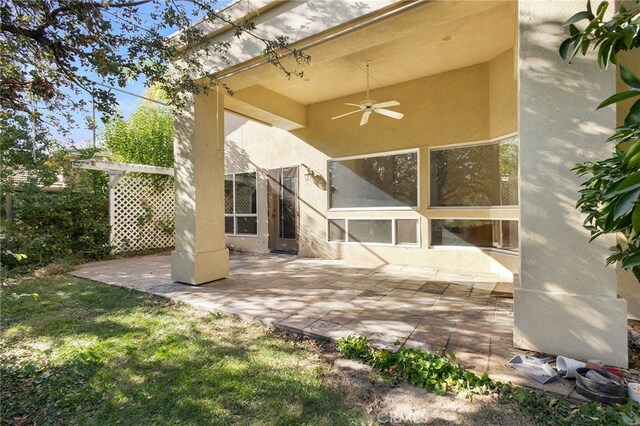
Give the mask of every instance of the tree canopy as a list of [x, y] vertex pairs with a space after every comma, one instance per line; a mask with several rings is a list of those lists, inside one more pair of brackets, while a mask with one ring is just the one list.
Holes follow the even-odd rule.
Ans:
[[[246, 34], [264, 43], [263, 55], [282, 70], [286, 76], [301, 74], [297, 71], [286, 69], [280, 60], [284, 55], [292, 55], [301, 63], [310, 59], [300, 51], [289, 48], [286, 35], [269, 39], [259, 36], [252, 21], [235, 21], [215, 9], [216, 2], [205, 2], [198, 0], [118, 0], [102, 1], [80, 0], [0, 0], [0, 109], [5, 118], [12, 120], [29, 115], [64, 134], [69, 128], [75, 111], [85, 109], [87, 101], [81, 97], [93, 98], [97, 109], [109, 116], [116, 111], [116, 98], [110, 89], [99, 84], [116, 87], [124, 87], [130, 79], [145, 79], [148, 85], [158, 85], [168, 91], [170, 104], [180, 106], [183, 94], [207, 91], [217, 82], [202, 68], [207, 56], [226, 57], [229, 43], [200, 43], [205, 39], [201, 25], [190, 25], [197, 16], [204, 21], [222, 21], [234, 27], [237, 36]], [[179, 46], [201, 44], [198, 53], [181, 52]], [[181, 58], [175, 73], [168, 73], [169, 61], [177, 56]], [[32, 111], [34, 102], [44, 106], [46, 113]], [[181, 32], [169, 41], [164, 35], [176, 30]], [[192, 80], [192, 74], [208, 78]]]
[[[174, 163], [173, 150], [173, 112], [170, 107], [147, 101], [143, 101], [127, 121], [120, 117], [116, 117], [106, 123], [104, 139], [106, 147], [110, 149], [118, 161], [167, 167], [173, 167]], [[155, 87], [145, 92], [145, 97], [153, 99], [159, 96], [153, 94]], [[160, 96], [161, 100], [166, 100], [166, 97]]]

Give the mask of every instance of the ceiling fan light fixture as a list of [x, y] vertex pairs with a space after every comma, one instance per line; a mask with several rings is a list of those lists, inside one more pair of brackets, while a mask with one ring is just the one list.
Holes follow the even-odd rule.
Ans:
[[370, 61], [365, 62], [367, 77], [367, 82], [366, 99], [357, 104], [351, 103], [345, 103], [345, 105], [357, 107], [358, 109], [347, 113], [332, 117], [332, 119], [336, 119], [360, 112], [363, 112], [360, 122], [360, 126], [367, 124], [370, 116], [373, 112], [398, 120], [403, 118], [404, 114], [394, 111], [386, 109], [388, 107], [401, 105], [398, 101], [388, 101], [377, 103], [377, 101], [370, 99], [369, 68], [370, 70]]

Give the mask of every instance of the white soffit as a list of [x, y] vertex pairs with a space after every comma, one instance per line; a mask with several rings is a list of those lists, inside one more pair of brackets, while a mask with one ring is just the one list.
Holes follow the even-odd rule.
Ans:
[[[365, 17], [383, 13], [387, 9], [403, 7], [414, 2], [391, 0], [368, 0], [364, 1], [342, 0], [296, 0], [292, 1], [270, 0], [242, 0], [222, 10], [220, 14], [233, 21], [239, 21], [246, 16], [256, 25], [254, 33], [265, 39], [273, 39], [286, 34], [291, 44], [311, 39], [319, 34], [332, 30]], [[231, 44], [226, 57], [227, 62], [223, 64], [217, 57], [210, 57], [205, 64], [210, 71], [226, 73], [237, 68], [242, 68], [248, 63], [262, 61], [261, 53], [265, 47], [264, 43], [257, 38], [244, 34], [237, 38], [232, 27], [220, 21], [212, 23], [195, 23], [207, 34], [211, 42], [226, 42]]]
[[[515, 44], [517, 19], [516, 14], [517, 4], [513, 2], [447, 2], [435, 4], [426, 4], [416, 9], [374, 25], [363, 28], [341, 40], [331, 41], [326, 44], [346, 43], [355, 38], [353, 51], [343, 48], [346, 54], [322, 61], [314, 56], [314, 48], [308, 50], [312, 59], [310, 65], [304, 68], [305, 78], [292, 78], [288, 81], [283, 75], [260, 81], [260, 85], [302, 104], [307, 105], [365, 91], [366, 86], [364, 61], [371, 60], [371, 86], [375, 89], [489, 61]], [[381, 26], [390, 37], [380, 37], [374, 45], [358, 44], [358, 40], [367, 40], [367, 33], [377, 32]], [[407, 28], [407, 18], [420, 20], [425, 23]], [[460, 14], [460, 8], [470, 5], [466, 12], [480, 11], [472, 14]], [[428, 17], [430, 10], [438, 19], [436, 23]], [[404, 32], [409, 34], [398, 38], [393, 36]]]

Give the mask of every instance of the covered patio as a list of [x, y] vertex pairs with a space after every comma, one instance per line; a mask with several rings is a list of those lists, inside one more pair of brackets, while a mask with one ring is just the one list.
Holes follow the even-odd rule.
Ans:
[[[304, 70], [303, 78], [289, 79], [262, 55], [264, 44], [250, 37], [237, 37], [232, 25], [198, 23], [209, 39], [202, 45], [185, 47], [185, 56], [197, 55], [218, 43], [230, 46], [227, 62], [207, 60], [203, 81], [211, 78], [233, 88], [233, 97], [218, 89], [188, 97], [184, 112], [175, 119], [176, 245], [171, 257], [171, 278], [179, 282], [205, 286], [205, 290], [179, 289], [186, 294], [208, 294], [210, 288], [219, 289], [217, 305], [258, 318], [279, 313], [276, 324], [310, 333], [322, 328], [324, 335], [351, 328], [370, 334], [385, 329], [386, 343], [397, 338], [464, 349], [471, 339], [486, 366], [503, 345], [584, 359], [597, 358], [609, 364], [627, 368], [626, 301], [618, 297], [615, 269], [605, 267], [606, 250], [613, 242], [603, 238], [591, 243], [575, 205], [579, 185], [571, 165], [608, 155], [600, 137], [615, 125], [615, 110], [605, 108], [594, 114], [588, 106], [615, 93], [615, 74], [599, 72], [590, 59], [576, 59], [569, 67], [557, 53], [566, 31], [561, 24], [584, 5], [576, 0], [552, 7], [534, 0], [438, 2], [381, 0], [359, 3], [337, 0], [331, 2], [254, 0], [237, 2], [224, 11], [235, 19], [248, 16], [261, 34], [288, 34], [291, 48], [300, 49], [313, 59], [306, 66], [282, 56], [286, 68]], [[417, 291], [437, 277], [419, 275], [415, 288], [404, 288], [386, 278], [387, 268], [340, 274], [323, 264], [313, 272], [313, 265], [272, 262], [283, 268], [294, 268], [291, 282], [277, 271], [252, 275], [228, 260], [227, 248], [262, 253], [286, 249], [307, 257], [428, 267], [519, 274], [514, 291], [514, 318], [493, 345], [500, 309], [490, 296], [476, 300], [474, 287], [458, 288], [457, 275], [437, 298]], [[376, 116], [367, 121], [345, 108], [378, 105], [395, 107], [395, 118]], [[380, 316], [371, 328], [366, 316], [374, 311]], [[413, 299], [424, 298], [419, 309], [409, 309]], [[450, 333], [450, 328], [464, 325], [470, 331]], [[366, 292], [390, 290], [379, 296], [366, 297]], [[237, 198], [238, 189], [251, 193], [251, 197]], [[354, 315], [338, 322], [345, 309]], [[293, 289], [277, 286], [278, 278]], [[225, 112], [234, 113], [236, 120], [226, 119]], [[418, 338], [424, 331], [432, 340]], [[343, 280], [355, 273], [355, 282]], [[441, 303], [448, 302], [441, 316]], [[479, 277], [467, 277], [466, 284]]]
[[[495, 274], [457, 270], [306, 258], [276, 254], [253, 254], [232, 252], [230, 256], [230, 277], [199, 286], [187, 286], [171, 280], [170, 255], [163, 254], [98, 262], [82, 265], [71, 275], [154, 294], [185, 303], [204, 310], [236, 315], [246, 320], [270, 324], [282, 330], [333, 340], [349, 335], [366, 335], [376, 347], [393, 347], [395, 342], [432, 351], [442, 348], [453, 352], [466, 367], [477, 373], [488, 372], [492, 378], [531, 387], [543, 386], [506, 366], [507, 361], [518, 352], [513, 346], [513, 313], [512, 284]], [[544, 386], [543, 389], [565, 395], [571, 391], [570, 383], [561, 380]]]

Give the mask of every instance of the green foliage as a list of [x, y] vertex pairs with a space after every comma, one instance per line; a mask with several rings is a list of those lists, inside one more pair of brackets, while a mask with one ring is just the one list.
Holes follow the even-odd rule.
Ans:
[[174, 220], [164, 219], [160, 219], [155, 223], [154, 227], [165, 234], [170, 235], [174, 233], [175, 229], [175, 222]]
[[[189, 0], [182, 2], [147, 0], [83, 1], [40, 0], [12, 1], [0, 0], [0, 56], [4, 59], [0, 65], [0, 111], [9, 111], [13, 117], [31, 116], [31, 105], [37, 100], [41, 112], [36, 113], [38, 123], [49, 123], [60, 132], [67, 132], [74, 122], [74, 113], [85, 110], [88, 99], [94, 98], [96, 109], [108, 117], [115, 113], [117, 102], [114, 93], [100, 83], [123, 88], [131, 79], [144, 80], [150, 86], [157, 84], [165, 89], [172, 105], [182, 106], [189, 95], [209, 91], [219, 83], [206, 66], [212, 62], [225, 63], [231, 43], [209, 41], [204, 29], [223, 23], [235, 29], [237, 37], [246, 36], [263, 45], [262, 55], [289, 77], [303, 73], [285, 67], [281, 60], [285, 56], [292, 56], [296, 61], [306, 63], [310, 59], [300, 51], [288, 47], [288, 38], [284, 36], [262, 37], [251, 21], [238, 22], [224, 13], [218, 13], [216, 2]], [[169, 61], [173, 61], [173, 72], [169, 72]], [[201, 18], [198, 25], [191, 25], [196, 18]], [[184, 49], [185, 46], [198, 46], [198, 49]], [[167, 40], [166, 35], [181, 31]]]
[[[35, 139], [29, 122], [20, 118], [9, 120], [0, 117], [0, 142], [2, 150], [2, 167], [0, 173], [0, 189], [6, 203], [5, 194], [11, 194], [12, 217], [7, 217], [5, 203], [2, 210], [2, 231], [3, 235], [0, 259], [3, 268], [10, 268], [19, 271], [71, 257], [98, 258], [109, 253], [108, 240], [107, 178], [103, 172], [72, 170], [69, 158], [70, 151], [48, 139], [36, 128]], [[43, 190], [55, 182], [61, 173], [68, 187], [59, 193], [48, 193]], [[90, 158], [96, 151], [91, 149], [73, 153], [75, 158]]]
[[631, 400], [624, 404], [607, 404], [596, 402], [590, 402], [575, 404], [563, 399], [546, 395], [505, 384], [495, 387], [500, 401], [506, 403], [513, 403], [518, 411], [535, 420], [540, 425], [556, 425], [569, 426], [582, 425], [586, 426], [607, 425], [615, 426], [624, 425], [635, 425], [640, 424], [640, 404]]
[[28, 256], [18, 264], [7, 257], [3, 257], [3, 267], [29, 267], [42, 266], [52, 262], [70, 258], [83, 259], [98, 259], [107, 256], [110, 251], [109, 241], [108, 198], [104, 193], [72, 190], [67, 188], [58, 193], [47, 193], [36, 187], [22, 187], [20, 191], [14, 192], [15, 203], [13, 220], [6, 222], [6, 248], [15, 253], [24, 253]]
[[19, 262], [25, 259], [27, 259], [27, 255], [23, 254], [17, 254], [10, 252], [7, 253], [14, 257]]
[[447, 393], [462, 394], [487, 394], [491, 392], [493, 384], [485, 372], [481, 377], [466, 370], [456, 361], [453, 353], [440, 352], [435, 354], [419, 349], [408, 348], [401, 346], [395, 351], [384, 349], [375, 349], [371, 347], [365, 336], [348, 336], [338, 341], [339, 350], [346, 357], [360, 360], [372, 366], [376, 369], [382, 371], [439, 395], [443, 395]]
[[435, 354], [419, 349], [401, 347], [396, 351], [381, 350], [374, 355], [374, 367], [383, 371], [392, 372], [402, 379], [439, 395], [443, 395], [449, 392], [467, 394], [485, 394], [490, 392], [490, 381], [486, 373], [481, 376], [463, 369], [461, 365], [455, 360], [455, 354], [443, 351]]
[[153, 218], [154, 214], [154, 210], [153, 206], [147, 205], [142, 206], [143, 212], [135, 219], [139, 227], [143, 226], [149, 223], [150, 223]]
[[634, 425], [640, 423], [640, 404], [630, 400], [625, 404], [612, 405], [594, 402], [574, 404], [566, 400], [540, 394], [504, 383], [493, 381], [485, 372], [480, 376], [466, 370], [456, 361], [453, 353], [440, 352], [435, 354], [419, 349], [400, 347], [395, 351], [371, 348], [365, 336], [348, 336], [338, 341], [338, 347], [343, 356], [359, 360], [393, 376], [441, 395], [448, 393], [469, 395], [480, 394], [490, 394], [498, 397], [501, 402], [514, 404], [517, 410], [535, 420], [537, 424], [554, 425]]
[[[617, 243], [607, 260], [608, 264], [620, 261], [623, 268], [633, 271], [640, 281], [640, 209], [638, 202], [640, 195], [640, 98], [631, 107], [623, 123], [607, 141], [614, 143], [613, 155], [608, 159], [578, 164], [574, 169], [579, 176], [588, 178], [581, 186], [577, 207], [587, 215], [583, 225], [590, 231], [592, 240], [604, 234], [623, 234], [626, 241]], [[597, 61], [600, 69], [605, 69], [611, 64], [616, 65], [621, 78], [628, 86], [628, 90], [611, 96], [602, 102], [598, 108], [605, 107], [624, 100], [640, 96], [640, 78], [618, 61], [618, 52], [640, 48], [640, 0], [634, 0], [635, 6], [629, 9], [623, 6], [606, 22], [604, 17], [609, 4], [603, 1], [594, 12], [589, 1], [585, 11], [578, 12], [565, 22], [571, 35], [560, 46], [560, 55], [569, 61], [578, 54], [586, 55], [590, 48], [597, 50]], [[587, 20], [585, 29], [579, 29], [576, 24]]]
[[31, 128], [32, 123], [25, 116], [18, 116], [11, 120], [7, 116], [0, 114], [0, 193], [6, 192], [13, 184], [14, 175], [28, 176], [26, 180], [31, 184], [49, 186], [57, 180], [57, 171], [55, 166], [49, 163], [50, 155], [61, 148], [54, 140], [48, 139], [40, 128]]
[[[590, 47], [597, 49], [597, 61], [600, 68], [605, 69], [611, 64], [618, 64], [617, 53], [621, 51], [626, 51], [640, 47], [640, 39], [638, 35], [640, 28], [640, 10], [637, 6], [640, 2], [635, 0], [636, 7], [627, 10], [622, 4], [619, 10], [609, 20], [605, 21], [605, 15], [609, 5], [608, 1], [600, 2], [594, 14], [589, 0], [585, 11], [578, 12], [567, 20], [563, 25], [569, 29], [570, 37], [563, 41], [560, 47], [560, 54], [562, 58], [569, 61], [578, 54], [586, 55]], [[579, 29], [576, 24], [584, 20], [588, 21], [584, 29]]]
[[116, 160], [125, 162], [168, 167], [173, 167], [174, 163], [173, 154], [173, 111], [169, 108], [155, 105], [147, 102], [142, 104], [127, 122], [119, 116], [107, 123], [104, 138], [106, 146], [112, 151]]
[[373, 360], [373, 349], [368, 342], [366, 336], [348, 336], [338, 340], [337, 344], [342, 355], [348, 358], [359, 360], [368, 364]]

